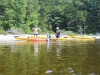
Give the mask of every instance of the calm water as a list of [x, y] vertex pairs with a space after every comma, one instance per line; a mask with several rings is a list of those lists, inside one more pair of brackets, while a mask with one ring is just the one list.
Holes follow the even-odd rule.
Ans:
[[45, 42], [40, 43], [34, 42], [16, 41], [1, 41], [0, 44], [0, 75], [100, 75], [100, 40], [92, 41], [86, 41], [70, 40], [68, 41], [60, 42], [62, 41], [54, 42], [49, 42], [45, 43]]

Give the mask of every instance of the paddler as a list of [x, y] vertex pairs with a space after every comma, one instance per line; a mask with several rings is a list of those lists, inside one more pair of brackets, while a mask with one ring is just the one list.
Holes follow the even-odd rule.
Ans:
[[56, 37], [57, 39], [60, 38], [61, 31], [60, 30], [58, 26], [56, 29]]
[[40, 28], [36, 25], [33, 29], [34, 31], [34, 37], [37, 37], [38, 36], [38, 32]]

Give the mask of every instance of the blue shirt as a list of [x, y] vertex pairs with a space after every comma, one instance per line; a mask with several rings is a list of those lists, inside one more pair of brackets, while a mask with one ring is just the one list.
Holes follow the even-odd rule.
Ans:
[[59, 38], [60, 36], [61, 31], [59, 30], [57, 30], [56, 33], [56, 38]]

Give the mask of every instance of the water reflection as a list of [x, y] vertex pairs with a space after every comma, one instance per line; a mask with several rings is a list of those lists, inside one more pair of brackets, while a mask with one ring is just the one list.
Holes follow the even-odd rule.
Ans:
[[47, 41], [47, 52], [49, 52], [51, 48], [52, 44], [52, 41]]
[[56, 46], [57, 50], [56, 48], [57, 56], [61, 56], [61, 50], [62, 48], [61, 43], [58, 39], [57, 42], [57, 48]]
[[38, 52], [38, 43], [36, 43], [38, 42], [34, 43], [34, 52]]
[[36, 55], [37, 59], [38, 57], [39, 50], [38, 52], [39, 48], [38, 50], [39, 46], [39, 43], [38, 42], [34, 42], [33, 44], [34, 48], [34, 53], [33, 51], [35, 57]]
[[47, 74], [52, 75], [99, 75], [100, 73], [100, 40], [92, 41], [88, 41], [69, 40], [67, 41], [46, 42], [33, 42], [19, 41], [15, 41], [11, 43], [6, 43], [0, 44], [0, 75], [49, 75]]

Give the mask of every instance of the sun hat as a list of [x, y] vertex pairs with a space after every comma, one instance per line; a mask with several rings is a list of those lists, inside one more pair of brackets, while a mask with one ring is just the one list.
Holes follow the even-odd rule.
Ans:
[[59, 27], [56, 27], [56, 29], [59, 29]]

